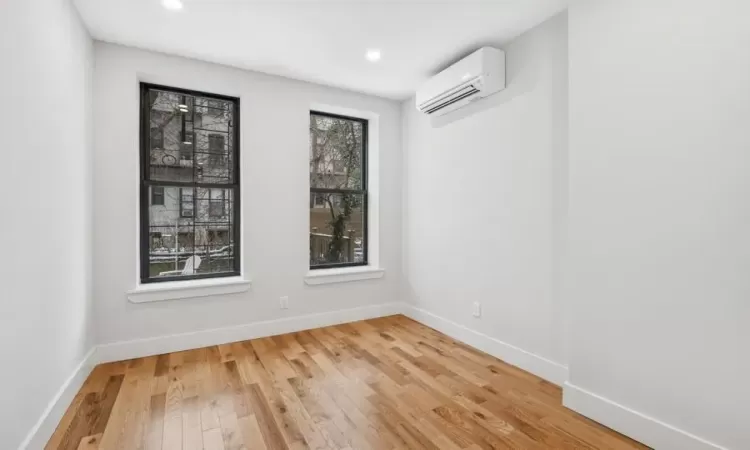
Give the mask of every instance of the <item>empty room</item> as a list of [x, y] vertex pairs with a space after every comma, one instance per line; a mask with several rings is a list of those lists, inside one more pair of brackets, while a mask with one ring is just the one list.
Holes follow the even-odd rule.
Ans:
[[0, 0], [0, 137], [4, 165], [3, 264], [0, 273], [0, 449], [19, 450], [301, 450], [418, 450], [567, 449], [750, 450], [750, 1], [735, 0]]

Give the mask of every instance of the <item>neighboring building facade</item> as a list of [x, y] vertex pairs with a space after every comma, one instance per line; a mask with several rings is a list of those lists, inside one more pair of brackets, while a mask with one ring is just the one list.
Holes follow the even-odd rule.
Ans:
[[[151, 99], [149, 129], [150, 168], [152, 179], [164, 179], [166, 184], [177, 181], [216, 182], [229, 181], [233, 175], [234, 162], [229, 148], [233, 145], [229, 109], [232, 103], [170, 93], [160, 92], [157, 97]], [[179, 270], [189, 256], [213, 257], [216, 261], [230, 252], [233, 236], [231, 217], [233, 208], [232, 191], [228, 189], [166, 186], [151, 186], [149, 194], [149, 242], [152, 273], [164, 270]]]

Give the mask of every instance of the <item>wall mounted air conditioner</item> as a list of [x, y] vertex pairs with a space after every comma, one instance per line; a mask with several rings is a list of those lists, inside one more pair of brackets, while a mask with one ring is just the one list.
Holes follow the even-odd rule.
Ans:
[[490, 95], [505, 88], [505, 51], [490, 47], [483, 47], [437, 74], [429, 80], [416, 93], [416, 106], [419, 111], [428, 114], [438, 116], [462, 107], [471, 102]]

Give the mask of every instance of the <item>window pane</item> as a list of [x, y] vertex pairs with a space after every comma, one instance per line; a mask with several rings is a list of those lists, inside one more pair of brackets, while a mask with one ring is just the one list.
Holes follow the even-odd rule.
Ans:
[[[183, 188], [170, 186], [151, 187], [150, 195], [154, 196], [154, 189], [163, 189], [163, 204], [149, 206], [149, 276], [157, 278], [186, 276], [211, 273], [234, 272], [234, 237], [232, 217], [232, 189]], [[224, 214], [219, 216], [211, 216], [210, 209], [216, 198], [223, 209]]]
[[151, 127], [150, 134], [150, 141], [151, 149], [159, 149], [163, 148], [164, 144], [163, 133], [161, 128], [157, 127]]
[[209, 217], [216, 218], [220, 218], [225, 216], [228, 209], [225, 197], [226, 195], [224, 189], [209, 189], [209, 200], [208, 211]]
[[233, 166], [234, 156], [232, 136], [234, 132], [233, 127], [234, 106], [232, 102], [199, 97], [178, 93], [155, 90], [150, 90], [148, 97], [150, 162], [149, 172], [150, 180], [230, 184], [234, 182]]
[[363, 182], [362, 164], [364, 153], [364, 127], [361, 121], [326, 116], [312, 113], [310, 117], [310, 185], [314, 188], [345, 189], [364, 189]]
[[228, 101], [199, 97], [195, 97], [195, 111], [201, 118], [199, 128], [208, 131], [214, 131], [226, 133], [230, 131], [232, 125], [233, 104]]
[[233, 159], [233, 155], [230, 151], [231, 147], [231, 136], [223, 133], [209, 132], [201, 130], [196, 130], [196, 180], [203, 183], [226, 184], [232, 182]]
[[365, 223], [364, 212], [364, 194], [316, 193], [311, 193], [310, 224], [310, 267], [328, 264], [355, 263], [366, 263], [364, 251], [365, 247], [365, 240], [364, 229]]
[[151, 190], [151, 204], [154, 205], [164, 205], [164, 188], [162, 187], [153, 187]]

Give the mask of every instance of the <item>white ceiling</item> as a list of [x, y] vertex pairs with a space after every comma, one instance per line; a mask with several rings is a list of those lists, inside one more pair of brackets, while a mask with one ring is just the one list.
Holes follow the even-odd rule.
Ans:
[[[425, 79], [482, 45], [501, 45], [564, 9], [568, 0], [407, 1], [386, 0], [374, 1], [355, 0], [323, 1], [183, 0], [184, 10], [168, 11], [161, 6], [161, 0], [74, 0], [82, 17], [95, 39], [204, 60], [353, 90], [395, 99], [408, 98]], [[364, 58], [368, 48], [378, 48], [383, 52], [381, 61], [373, 64]]]

